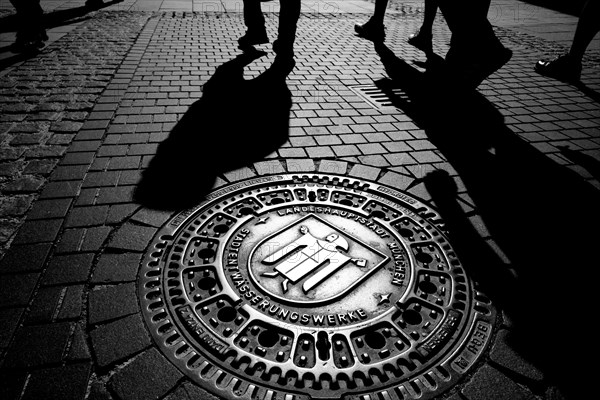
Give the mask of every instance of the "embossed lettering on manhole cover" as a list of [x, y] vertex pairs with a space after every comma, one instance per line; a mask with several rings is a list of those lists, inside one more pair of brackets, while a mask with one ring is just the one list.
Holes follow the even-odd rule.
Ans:
[[330, 175], [283, 175], [253, 179], [212, 192], [207, 201], [194, 209], [177, 215], [157, 233], [141, 265], [139, 293], [146, 322], [163, 353], [194, 381], [218, 396], [229, 398], [285, 399], [354, 398], [403, 399], [432, 398], [451, 387], [479, 359], [490, 338], [495, 313], [487, 298], [476, 291], [439, 226], [440, 220], [436, 212], [415, 198], [377, 183]]

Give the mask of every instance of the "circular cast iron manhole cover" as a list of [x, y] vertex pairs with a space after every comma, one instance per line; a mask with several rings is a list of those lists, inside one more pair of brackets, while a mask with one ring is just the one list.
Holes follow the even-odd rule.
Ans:
[[163, 353], [191, 379], [213, 393], [225, 398], [280, 399], [356, 398], [401, 399], [432, 398], [451, 387], [472, 366], [488, 345], [496, 313], [485, 297], [476, 291], [440, 228], [439, 214], [413, 197], [377, 183], [337, 176], [313, 174], [270, 176], [242, 182], [213, 192], [202, 205], [177, 215], [158, 232], [141, 264], [139, 293], [146, 322]]

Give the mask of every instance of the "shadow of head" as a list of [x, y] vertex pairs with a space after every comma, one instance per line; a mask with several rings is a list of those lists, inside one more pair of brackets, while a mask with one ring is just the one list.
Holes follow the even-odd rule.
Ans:
[[266, 157], [284, 143], [288, 136], [291, 94], [285, 82], [286, 73], [272, 67], [256, 78], [247, 81], [243, 76], [244, 67], [263, 54], [260, 53], [246, 53], [220, 66], [203, 88], [202, 98], [194, 103], [175, 126], [166, 140], [159, 145], [157, 152], [144, 172], [133, 198], [146, 207], [175, 210], [187, 208], [198, 204], [212, 188], [218, 175], [247, 166]]

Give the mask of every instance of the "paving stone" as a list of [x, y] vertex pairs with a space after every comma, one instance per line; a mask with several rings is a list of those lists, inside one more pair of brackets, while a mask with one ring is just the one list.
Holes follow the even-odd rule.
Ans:
[[118, 254], [104, 253], [100, 258], [92, 276], [92, 282], [100, 284], [101, 283], [108, 283], [131, 282], [136, 280], [138, 270], [142, 255], [139, 253], [128, 253]]
[[198, 399], [215, 400], [219, 400], [219, 397], [216, 397], [198, 386], [190, 382], [186, 381], [181, 384], [171, 393], [166, 396], [163, 400], [193, 400]]
[[181, 377], [181, 373], [155, 349], [151, 348], [143, 353], [132, 362], [112, 376], [108, 384], [122, 400], [143, 400], [160, 398], [172, 389]]
[[135, 204], [118, 204], [110, 207], [108, 215], [106, 221], [107, 224], [113, 224], [122, 222], [130, 216], [137, 210], [139, 206]]
[[151, 341], [140, 315], [132, 315], [107, 324], [102, 325], [91, 331], [90, 336], [92, 340], [92, 346], [97, 362], [100, 367], [105, 367], [117, 361], [128, 358], [151, 345]]
[[66, 359], [70, 361], [74, 361], [91, 360], [91, 355], [88, 346], [84, 329], [80, 324], [76, 324], [71, 340], [70, 345]]
[[31, 220], [36, 219], [63, 218], [65, 217], [73, 200], [70, 199], [53, 199], [49, 200], [40, 200], [36, 201], [34, 205], [26, 217]]
[[131, 218], [131, 220], [143, 224], [159, 228], [163, 226], [168, 220], [174, 217], [174, 213], [167, 211], [153, 210], [145, 208], [142, 208], [135, 213]]
[[101, 248], [111, 231], [111, 228], [107, 226], [99, 226], [85, 229], [85, 235], [84, 235], [80, 245], [77, 249], [79, 251], [84, 251], [82, 252], [90, 251], [94, 252]]
[[40, 271], [43, 267], [50, 250], [51, 245], [47, 243], [39, 244], [16, 246], [12, 246], [0, 262], [0, 274], [14, 272], [23, 272]]
[[43, 288], [38, 291], [30, 307], [30, 309], [26, 316], [25, 323], [28, 325], [46, 323], [52, 322], [55, 314], [55, 312], [61, 298], [62, 291], [62, 287], [52, 287], [50, 288]]
[[80, 364], [73, 364], [62, 367], [58, 367], [39, 370], [32, 373], [22, 398], [24, 400], [52, 399], [60, 397], [62, 399], [84, 399], [86, 394], [92, 367], [91, 363], [82, 363]]
[[84, 287], [81, 285], [72, 285], [74, 286], [69, 286], [63, 289], [63, 295], [56, 319], [60, 321], [61, 320], [74, 319], [78, 319], [81, 315], [83, 307], [83, 298], [84, 294], [83, 291]]
[[292, 160], [286, 160], [286, 164], [288, 172], [311, 172], [315, 171], [315, 165], [312, 159], [294, 159]]
[[52, 285], [69, 283], [84, 282], [88, 279], [91, 270], [94, 254], [90, 253], [82, 253], [84, 254], [79, 254], [55, 256], [51, 259], [47, 270], [43, 276], [42, 281], [42, 285]]
[[17, 330], [13, 344], [7, 351], [2, 367], [7, 368], [24, 368], [41, 366], [59, 363], [62, 359], [72, 328], [72, 324], [68, 323], [53, 323], [49, 324], [23, 327]]
[[19, 306], [23, 306], [27, 305], [39, 278], [40, 275], [36, 273], [27, 273], [29, 274], [9, 275], [2, 275], [0, 278], [0, 291], [3, 295], [0, 299], [0, 306], [4, 307]]
[[512, 348], [508, 342], [510, 333], [508, 330], [502, 330], [497, 333], [497, 338], [492, 348], [490, 355], [490, 359], [494, 362], [512, 371], [536, 382], [541, 382], [544, 378], [543, 373], [522, 357]]
[[4, 185], [2, 189], [4, 193], [31, 193], [36, 192], [43, 186], [44, 180], [40, 178], [33, 176], [29, 175], [20, 177], [9, 183]]
[[474, 375], [470, 382], [466, 384], [465, 388], [460, 392], [469, 400], [535, 400], [533, 394], [523, 388], [503, 374], [489, 365], [483, 365]]
[[117, 231], [109, 242], [108, 246], [115, 249], [138, 251], [143, 251], [148, 246], [149, 242], [156, 232], [156, 228], [144, 226], [140, 226], [131, 224], [126, 224]]
[[62, 181], [60, 182], [50, 182], [46, 184], [40, 195], [41, 198], [70, 198], [75, 197], [78, 193], [81, 186], [81, 181]]
[[393, 172], [387, 172], [379, 179], [379, 183], [386, 185], [401, 191], [406, 189], [414, 180], [410, 177]]
[[127, 283], [93, 290], [89, 294], [89, 300], [88, 317], [90, 325], [94, 325], [104, 321], [115, 319], [130, 314], [138, 313], [139, 310], [135, 283]]
[[372, 167], [356, 164], [350, 169], [349, 175], [359, 178], [369, 180], [376, 181], [378, 176], [379, 176], [380, 170], [379, 168]]
[[24, 312], [24, 308], [12, 308], [10, 309], [0, 309], [0, 349], [4, 349], [8, 346], [17, 327], [20, 319]]
[[84, 227], [103, 224], [105, 222], [108, 212], [109, 206], [103, 205], [101, 206], [76, 207], [71, 210], [67, 218], [65, 226], [68, 227]]

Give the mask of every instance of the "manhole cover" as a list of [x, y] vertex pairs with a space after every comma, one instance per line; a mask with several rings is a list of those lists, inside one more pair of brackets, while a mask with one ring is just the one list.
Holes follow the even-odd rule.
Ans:
[[147, 325], [162, 352], [195, 382], [223, 398], [282, 399], [343, 398], [412, 399], [433, 398], [453, 385], [475, 362], [489, 342], [495, 313], [488, 300], [476, 291], [439, 226], [439, 217], [432, 209], [411, 196], [372, 182], [329, 175], [283, 175], [258, 178], [233, 185], [210, 194], [209, 200], [194, 209], [177, 215], [157, 233], [141, 266], [139, 293]]

